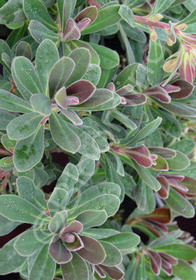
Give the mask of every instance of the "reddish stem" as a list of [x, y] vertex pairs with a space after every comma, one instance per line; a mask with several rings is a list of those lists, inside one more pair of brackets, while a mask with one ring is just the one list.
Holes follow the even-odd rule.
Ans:
[[[168, 23], [157, 21], [157, 22], [150, 20], [146, 17], [138, 16], [139, 15], [134, 15], [134, 18], [135, 22], [140, 23], [146, 25], [150, 27], [155, 27], [160, 28], [165, 30], [169, 30], [170, 27]], [[175, 30], [176, 34], [179, 32], [177, 28], [175, 26], [174, 28], [174, 32]]]

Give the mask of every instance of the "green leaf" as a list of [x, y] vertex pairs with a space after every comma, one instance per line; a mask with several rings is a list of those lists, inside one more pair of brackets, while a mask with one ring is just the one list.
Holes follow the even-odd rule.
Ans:
[[184, 154], [188, 155], [193, 152], [195, 145], [194, 140], [190, 138], [185, 138], [179, 141], [176, 141], [176, 142], [169, 146], [169, 148], [180, 151], [181, 152]]
[[131, 8], [132, 8], [139, 5], [143, 4], [145, 1], [146, 0], [125, 0], [124, 3], [126, 5]]
[[0, 198], [0, 214], [1, 214], [6, 217], [12, 221], [27, 223], [37, 224], [41, 224], [44, 220], [48, 221], [47, 216], [40, 212], [40, 210], [32, 204], [26, 200], [18, 196], [14, 195], [1, 195]]
[[132, 130], [137, 128], [136, 124], [132, 121], [129, 117], [117, 110], [112, 110], [111, 113], [112, 114], [114, 118], [118, 120], [128, 128], [132, 129]]
[[0, 110], [0, 120], [1, 118], [0, 126], [0, 130], [6, 130], [6, 128], [9, 122], [13, 119], [14, 119], [15, 115], [11, 113], [5, 112], [7, 111]]
[[136, 84], [136, 71], [138, 67], [138, 64], [136, 63], [132, 64], [131, 64], [124, 68], [118, 75], [114, 81], [114, 82], [116, 89], [117, 90], [122, 87], [129, 84], [133, 86], [133, 88]]
[[[35, 111], [44, 115], [49, 116], [51, 113], [51, 105], [50, 101], [48, 97], [42, 94], [35, 94], [31, 96], [30, 101], [32, 106]], [[42, 117], [43, 119], [43, 116]]]
[[121, 253], [126, 254], [127, 254], [131, 251], [132, 253], [132, 249], [136, 247], [139, 244], [140, 240], [139, 236], [133, 233], [129, 233], [128, 232], [124, 233], [120, 233], [104, 239], [102, 240], [110, 243], [119, 249]]
[[78, 180], [79, 174], [78, 169], [74, 164], [70, 163], [68, 163], [64, 169], [62, 173], [57, 182], [56, 186], [65, 190], [69, 193], [70, 197], [72, 196], [73, 192], [74, 185], [75, 185]]
[[64, 211], [57, 212], [54, 216], [50, 221], [48, 227], [48, 229], [51, 231], [49, 232], [55, 233], [59, 233], [64, 227], [68, 217], [67, 211], [66, 210], [62, 210]]
[[125, 5], [121, 5], [119, 10], [118, 12], [122, 19], [126, 21], [129, 25], [134, 26], [134, 15], [132, 11], [129, 7]]
[[82, 158], [77, 165], [78, 170], [79, 172], [79, 176], [78, 181], [75, 186], [75, 189], [78, 189], [85, 185], [90, 179], [93, 175], [95, 170], [95, 161], [91, 159], [86, 158]]
[[128, 38], [130, 38], [132, 40], [136, 41], [140, 43], [146, 43], [146, 36], [144, 32], [139, 28], [135, 26], [135, 27], [130, 26], [127, 22], [123, 21], [120, 22], [122, 23], [120, 23], [124, 30]]
[[35, 180], [33, 180], [36, 187], [36, 188], [40, 188], [48, 183], [49, 178], [49, 174], [41, 167], [36, 167], [33, 169], [35, 176], [33, 179]]
[[153, 100], [157, 103], [162, 107], [168, 111], [180, 116], [188, 117], [192, 117], [195, 118], [196, 116], [196, 109], [187, 104], [181, 102], [173, 101], [172, 101], [168, 104], [160, 102], [157, 100]]
[[83, 41], [77, 40], [70, 40], [72, 41], [65, 42], [63, 43], [63, 47], [64, 55], [69, 55], [72, 50], [79, 48], [85, 48], [89, 50], [91, 55], [91, 63], [99, 65], [100, 64], [100, 60], [98, 55], [95, 50], [91, 47], [89, 43]]
[[65, 122], [57, 113], [52, 113], [49, 118], [50, 124], [51, 133], [53, 138], [54, 142], [58, 145], [63, 149], [72, 153], [76, 153], [79, 149], [81, 145], [81, 143], [80, 139], [77, 135], [72, 129], [72, 128], [69, 123]]
[[163, 110], [160, 110], [156, 109], [159, 111], [153, 112], [153, 115], [158, 116], [160, 116], [162, 119], [161, 127], [165, 130], [165, 132], [172, 136], [173, 137], [180, 137], [181, 135], [181, 126], [180, 124], [173, 115], [168, 112], [164, 112]]
[[167, 0], [163, 1], [160, 0], [156, 1], [153, 7], [153, 9], [152, 14], [157, 15], [155, 14], [162, 13], [166, 10], [169, 9], [169, 8], [173, 3], [175, 0]]
[[50, 245], [46, 244], [41, 250], [37, 258], [34, 263], [30, 272], [29, 280], [43, 280], [41, 279], [48, 280], [52, 280], [54, 276], [56, 268], [56, 265], [54, 261], [50, 256], [49, 254], [48, 247]]
[[89, 81], [95, 85], [97, 85], [100, 79], [101, 75], [101, 69], [99, 65], [95, 64], [90, 64], [87, 71], [83, 77], [83, 79], [85, 79]]
[[52, 68], [50, 72], [49, 79], [49, 92], [50, 98], [53, 98], [56, 92], [64, 85], [71, 75], [74, 69], [75, 65], [74, 61], [71, 58], [67, 57], [63, 57], [55, 63]]
[[37, 131], [29, 137], [23, 140], [20, 140], [16, 145], [14, 151], [13, 161], [16, 169], [20, 172], [28, 171], [41, 161], [44, 151], [44, 130], [43, 126], [40, 126]]
[[11, 55], [10, 49], [8, 44], [3, 40], [0, 40], [0, 61], [2, 64], [2, 54], [5, 53], [9, 56]]
[[61, 265], [61, 269], [63, 277], [64, 280], [79, 280], [77, 279], [84, 280], [88, 280], [89, 278], [89, 271], [86, 263], [78, 254], [74, 253], [72, 253], [73, 257], [71, 261], [68, 263]]
[[82, 213], [78, 216], [77, 216], [76, 220], [80, 221], [85, 229], [92, 227], [99, 226], [103, 224], [107, 219], [108, 217], [105, 211], [105, 210], [88, 210]]
[[171, 188], [170, 189], [169, 196], [165, 201], [171, 209], [172, 209], [181, 215], [188, 218], [192, 218], [195, 214], [195, 210], [191, 203], [185, 198], [175, 190]]
[[31, 47], [29, 43], [24, 41], [20, 41], [17, 46], [16, 49], [16, 56], [23, 56], [31, 60], [32, 58], [32, 52]]
[[13, 162], [13, 158], [11, 157], [5, 157], [1, 159], [0, 160], [0, 168], [4, 170], [9, 170], [13, 168], [14, 167]]
[[133, 143], [137, 143], [145, 138], [151, 134], [158, 128], [162, 121], [162, 118], [158, 117], [156, 119], [148, 123], [141, 129], [139, 131], [131, 140], [126, 143], [128, 145], [132, 144], [133, 146]]
[[69, 201], [69, 196], [68, 192], [61, 188], [56, 187], [52, 193], [48, 202], [48, 208], [51, 216], [55, 215], [57, 212], [62, 211], [64, 210]]
[[195, 24], [196, 10], [195, 8], [192, 13], [191, 13], [186, 17], [182, 20], [178, 22], [178, 25], [184, 23], [187, 25]]
[[27, 30], [28, 25], [26, 24], [25, 24], [20, 28], [19, 28], [12, 30], [12, 31], [7, 38], [7, 40], [6, 41], [11, 48], [20, 40], [24, 37], [25, 33]]
[[174, 158], [168, 159], [167, 160], [169, 167], [170, 170], [176, 170], [174, 171], [182, 170], [186, 169], [190, 164], [190, 161], [187, 156], [182, 153], [178, 151], [176, 151], [176, 156]]
[[99, 147], [99, 149], [101, 153], [106, 152], [109, 150], [109, 145], [107, 139], [98, 132], [93, 128], [88, 126], [84, 126], [84, 124], [82, 127], [96, 142]]
[[48, 85], [49, 75], [50, 71], [55, 63], [58, 61], [59, 57], [58, 49], [57, 48], [55, 44], [50, 40], [47, 39], [43, 41], [42, 42], [39, 46], [36, 53], [36, 60], [35, 58], [36, 65], [36, 69], [39, 76], [40, 81], [42, 85], [42, 87], [44, 91], [43, 93], [46, 95], [48, 95]]
[[178, 277], [182, 280], [191, 280], [196, 279], [196, 272], [193, 268], [193, 267], [186, 262], [181, 260], [179, 260], [177, 265], [172, 267], [173, 273], [174, 275]]
[[36, 42], [40, 43], [44, 40], [46, 39], [50, 39], [51, 41], [56, 42], [60, 40], [60, 36], [56, 33], [49, 29], [44, 25], [40, 22], [36, 20], [31, 20], [28, 27], [29, 31], [31, 35], [34, 39]]
[[25, 261], [25, 258], [19, 255], [13, 247], [13, 246], [15, 239], [13, 239], [7, 243], [0, 251], [0, 274], [2, 275], [10, 273], [19, 269]]
[[119, 185], [109, 182], [106, 182], [93, 186], [89, 188], [83, 192], [72, 201], [70, 205], [69, 203], [69, 208], [74, 206], [75, 205], [81, 205], [92, 200], [101, 195], [107, 194], [111, 194], [116, 196], [119, 197], [121, 192]]
[[93, 48], [99, 56], [100, 60], [100, 65], [102, 69], [111, 69], [117, 67], [119, 64], [119, 56], [117, 52], [110, 49], [106, 47], [99, 45], [91, 43], [90, 42], [90, 46], [93, 47]]
[[66, 165], [66, 166], [57, 182], [56, 187], [53, 192], [48, 201], [48, 206], [50, 214], [53, 215], [58, 211], [64, 210], [72, 195], [73, 194], [74, 186], [78, 180], [78, 170], [76, 166], [70, 163]]
[[37, 129], [43, 117], [43, 116], [38, 113], [34, 112], [30, 113], [24, 114], [18, 117], [13, 119], [8, 125], [7, 127], [7, 131], [8, 137], [12, 140], [18, 140], [26, 138], [32, 135]]
[[11, 25], [17, 24], [18, 25], [17, 28], [20, 26], [22, 26], [25, 20], [25, 16], [23, 10], [23, 1], [21, 0], [10, 0], [4, 4], [0, 9], [0, 24]]
[[105, 210], [108, 216], [108, 217], [114, 215], [119, 208], [120, 202], [119, 198], [115, 195], [109, 194], [102, 194], [104, 195], [100, 195], [93, 199], [89, 201], [88, 201], [81, 205], [75, 208], [68, 210], [69, 215], [69, 219], [73, 219], [77, 217], [80, 214], [87, 210]]
[[166, 245], [176, 244], [180, 244], [182, 243], [180, 239], [176, 239], [182, 236], [183, 233], [184, 232], [179, 229], [177, 230], [175, 230], [168, 233], [167, 234], [160, 237], [155, 240], [151, 243], [150, 248], [152, 248], [154, 250], [153, 248], [162, 247]]
[[104, 241], [102, 241], [100, 242], [104, 249], [106, 253], [106, 257], [103, 262], [102, 264], [106, 266], [112, 266], [120, 264], [122, 261], [122, 256], [120, 252], [116, 247], [109, 243]]
[[196, 250], [192, 247], [188, 245], [180, 244], [173, 244], [169, 245], [156, 248], [156, 251], [160, 252], [164, 252], [170, 255], [179, 259], [186, 260], [186, 261], [193, 260], [196, 256]]
[[69, 56], [75, 62], [75, 66], [73, 71], [71, 75], [68, 80], [67, 80], [65, 85], [67, 86], [78, 80], [82, 78], [86, 72], [89, 66], [90, 60], [91, 58], [89, 50], [85, 48], [77, 48], [70, 53]]
[[119, 233], [117, 230], [105, 228], [93, 228], [83, 231], [83, 235], [84, 234], [87, 236], [91, 237], [95, 239], [101, 239], [109, 237], [115, 235]]
[[57, 0], [59, 14], [60, 16], [61, 29], [63, 33], [64, 32], [66, 23], [67, 21], [72, 15], [73, 14], [76, 2], [76, 0], [68, 1], [70, 0]]
[[79, 138], [81, 143], [81, 145], [77, 151], [86, 157], [94, 160], [98, 160], [100, 156], [100, 152], [99, 147], [95, 140], [86, 132], [84, 130], [77, 127], [72, 127], [73, 132], [75, 132]]
[[95, 21], [90, 25], [83, 29], [81, 33], [82, 35], [96, 32], [101, 30], [120, 21], [121, 18], [119, 14], [118, 13], [120, 5], [113, 5], [104, 8], [98, 11], [98, 15]]
[[11, 69], [14, 81], [15, 82], [18, 89], [22, 95], [25, 99], [29, 100], [32, 94], [35, 93], [42, 93], [42, 88], [39, 79], [31, 62], [31, 61], [24, 57], [15, 57], [12, 63], [12, 65]]
[[36, 20], [40, 22], [50, 29], [56, 31], [57, 31], [58, 27], [50, 16], [46, 8], [42, 2], [38, 0], [30, 1], [32, 0], [24, 0], [24, 10], [25, 14], [29, 20]]
[[156, 191], [158, 191], [161, 187], [160, 183], [156, 180], [154, 176], [148, 171], [148, 169], [140, 165], [135, 162], [134, 163], [135, 168], [139, 175], [146, 184], [151, 188]]
[[160, 84], [160, 83], [162, 80], [164, 71], [163, 70], [164, 58], [163, 54], [162, 47], [158, 39], [154, 40], [151, 37], [150, 42], [149, 51], [148, 55], [147, 68], [147, 74], [149, 83], [153, 86]]
[[5, 235], [9, 233], [19, 225], [21, 223], [11, 221], [8, 219], [0, 215], [0, 236], [1, 236]]
[[17, 178], [16, 182], [18, 193], [20, 196], [36, 206], [40, 211], [44, 211], [47, 208], [46, 203], [44, 196], [44, 194], [40, 189], [36, 189], [34, 184], [32, 180], [27, 177], [22, 176], [18, 178]]
[[10, 93], [10, 92], [0, 89], [0, 109], [1, 109], [14, 112], [28, 113], [32, 111], [32, 109], [30, 105], [22, 99], [19, 97]]
[[49, 243], [51, 238], [52, 238], [52, 234], [47, 230], [39, 230], [35, 228], [33, 230], [31, 229], [27, 230], [18, 236], [14, 244], [14, 247], [19, 254], [23, 256], [28, 256], [32, 255], [35, 251], [39, 250], [43, 245]]

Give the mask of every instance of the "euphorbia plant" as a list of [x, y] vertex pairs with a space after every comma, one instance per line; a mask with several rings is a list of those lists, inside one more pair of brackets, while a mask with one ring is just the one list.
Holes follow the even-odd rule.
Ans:
[[[0, 40], [0, 63], [2, 67], [0, 79], [0, 124], [1, 138], [0, 181], [0, 235], [4, 236], [20, 225], [28, 224], [29, 228], [11, 239], [0, 251], [0, 274], [18, 273], [22, 279], [52, 280], [56, 279], [79, 280], [112, 279], [116, 280], [171, 279], [192, 280], [196, 278], [195, 262], [196, 252], [190, 239], [186, 240], [174, 219], [180, 215], [190, 219], [195, 213], [194, 201], [196, 192], [195, 159], [195, 65], [196, 28], [195, 19], [196, 12], [191, 1], [158, 0], [154, 1], [60, 0], [3, 0], [0, 4], [0, 24], [6, 26], [9, 33], [6, 40]], [[59, 155], [63, 158], [63, 162], [56, 161]], [[125, 205], [135, 205], [132, 210]]]

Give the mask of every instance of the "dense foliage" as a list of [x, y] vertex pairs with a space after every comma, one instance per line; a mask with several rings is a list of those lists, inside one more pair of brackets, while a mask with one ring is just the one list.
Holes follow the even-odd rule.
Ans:
[[[178, 228], [175, 218], [180, 215], [191, 219], [195, 214], [196, 180], [195, 130], [196, 126], [196, 92], [194, 87], [196, 55], [196, 11], [194, 0], [125, 0], [120, 1], [98, 0], [0, 0], [0, 23], [9, 33], [7, 40], [0, 40], [0, 62], [2, 69], [0, 80], [0, 131], [1, 137], [0, 158], [0, 235], [4, 236], [23, 223], [30, 224], [29, 228], [9, 241], [0, 251], [0, 276], [19, 271], [21, 279], [38, 280], [62, 279], [67, 280], [123, 279], [128, 280], [191, 280], [196, 279], [196, 252], [191, 238], [186, 239], [186, 234]], [[65, 159], [66, 165], [56, 163], [53, 156], [61, 153]], [[54, 186], [53, 191], [44, 193], [46, 185]], [[134, 210], [128, 210], [123, 202], [125, 198]]]

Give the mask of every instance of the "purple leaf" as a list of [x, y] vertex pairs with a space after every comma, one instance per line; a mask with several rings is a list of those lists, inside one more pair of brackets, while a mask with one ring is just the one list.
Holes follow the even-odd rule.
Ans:
[[51, 256], [55, 261], [58, 264], [64, 264], [72, 260], [72, 255], [65, 247], [61, 241], [58, 237], [54, 237], [54, 238], [50, 244], [49, 247], [49, 252]]
[[78, 27], [80, 31], [84, 29], [86, 27], [91, 23], [91, 19], [89, 18], [86, 18], [82, 19], [79, 23], [78, 21], [77, 27]]
[[99, 265], [100, 268], [105, 272], [106, 272], [109, 277], [115, 280], [119, 280], [123, 278], [124, 276], [124, 272], [117, 267], [116, 266], [110, 267], [105, 266], [103, 265]]
[[170, 189], [168, 181], [164, 176], [158, 176], [157, 179], [161, 185], [161, 189], [158, 192], [159, 196], [163, 199], [167, 199], [169, 195], [169, 189]]
[[[69, 240], [65, 241], [67, 240], [64, 240], [66, 248], [71, 251], [77, 251], [81, 250], [84, 246], [84, 245], [79, 235], [77, 234], [73, 234], [67, 233], [68, 236], [67, 237], [69, 237], [70, 234], [70, 240], [70, 242], [68, 242]], [[72, 236], [74, 236], [74, 240], [73, 239]], [[74, 241], [72, 242], [71, 242], [72, 240]]]
[[159, 208], [155, 209], [152, 213], [143, 215], [142, 217], [141, 215], [142, 219], [146, 219], [150, 220], [149, 219], [156, 222], [161, 223], [165, 223], [163, 224], [169, 223], [171, 219], [170, 210], [167, 208]]
[[[145, 220], [142, 221], [141, 222], [140, 220], [139, 225], [141, 225], [145, 228], [150, 232], [156, 236], [156, 237], [160, 237], [161, 235], [160, 229], [159, 228], [155, 228], [151, 223]], [[137, 226], [137, 223], [136, 224]]]
[[164, 252], [159, 252], [159, 254], [161, 257], [161, 258], [165, 260], [172, 265], [177, 265], [178, 263], [178, 259]]
[[169, 93], [169, 95], [172, 97], [170, 98], [177, 99], [182, 99], [187, 97], [191, 94], [193, 89], [193, 85], [190, 83], [184, 80], [178, 80], [171, 84], [174, 85], [172, 86], [178, 87], [181, 89], [177, 92], [174, 91]]
[[83, 248], [76, 253], [79, 254], [79, 255], [90, 263], [93, 264], [99, 264], [103, 262], [105, 258], [106, 257], [105, 252], [101, 244], [97, 241], [96, 240], [86, 236], [81, 236], [82, 241], [84, 245], [84, 248]]
[[127, 154], [132, 158], [139, 164], [145, 167], [149, 167], [152, 166], [153, 162], [151, 155], [149, 151], [145, 145], [142, 145], [140, 146], [127, 149], [126, 154]]
[[167, 180], [169, 184], [170, 185], [181, 191], [186, 192], [188, 191], [188, 188], [186, 186], [179, 184], [177, 180], [170, 178], [172, 179], [167, 179]]
[[154, 98], [159, 100], [164, 103], [170, 103], [171, 99], [171, 98], [166, 90], [160, 86], [155, 86], [150, 88], [149, 88], [144, 92], [145, 94], [150, 96]]
[[83, 230], [83, 225], [78, 221], [75, 220], [71, 222], [61, 231], [60, 235], [61, 233], [61, 236], [59, 237], [63, 238], [63, 235], [67, 233], [78, 233]]
[[148, 222], [152, 224], [150, 225], [154, 225], [152, 226], [160, 231], [165, 232], [163, 233], [168, 233], [168, 230], [167, 226], [164, 225], [164, 224], [148, 219], [146, 219], [144, 220]]
[[162, 268], [168, 276], [171, 276], [173, 273], [173, 271], [171, 267], [168, 267], [164, 265], [166, 264], [162, 264]]
[[166, 261], [162, 258], [162, 268], [168, 276], [171, 276], [172, 274], [173, 273], [171, 264]]
[[98, 13], [97, 8], [94, 6], [90, 6], [92, 7], [88, 7], [82, 10], [75, 18], [75, 22], [78, 23], [82, 21], [83, 19], [88, 18], [89, 18], [91, 23], [94, 22], [97, 17]]
[[96, 87], [90, 82], [86, 80], [80, 80], [70, 85], [67, 89], [67, 95], [71, 97], [72, 96], [78, 98], [79, 102], [78, 104], [73, 104], [71, 105], [76, 105], [81, 104], [85, 102], [92, 96], [96, 89]]
[[179, 92], [180, 91], [180, 87], [179, 86], [175, 86], [171, 84], [168, 84], [164, 86], [164, 88], [168, 93]]
[[133, 86], [129, 84], [126, 85], [116, 91], [116, 93], [118, 93], [120, 95], [127, 94], [131, 92], [132, 92], [133, 88]]
[[105, 274], [99, 266], [98, 265], [94, 267], [94, 271], [98, 274], [98, 276], [102, 279], [106, 278], [106, 275]]
[[78, 40], [80, 38], [81, 34], [79, 29], [75, 21], [71, 18], [70, 17], [67, 21], [67, 22], [63, 36], [62, 41], [65, 42], [63, 41]]
[[162, 261], [160, 256], [157, 252], [150, 250], [148, 250], [148, 257], [150, 261], [151, 267], [152, 270], [154, 274], [158, 275], [160, 274], [161, 264], [162, 266]]
[[185, 176], [181, 175], [167, 174], [163, 174], [164, 177], [168, 179], [172, 179], [176, 180], [180, 182], [184, 180]]
[[176, 151], [168, 148], [156, 147], [150, 147], [147, 149], [151, 150], [149, 151], [160, 156], [166, 159], [173, 158], [176, 156]]
[[126, 101], [126, 106], [138, 106], [136, 105], [144, 104], [146, 101], [147, 100], [145, 95], [143, 94], [137, 93], [139, 94], [129, 94], [121, 96], [124, 97]]
[[107, 89], [113, 92], [115, 92], [115, 86], [113, 82], [111, 82], [107, 85]]

